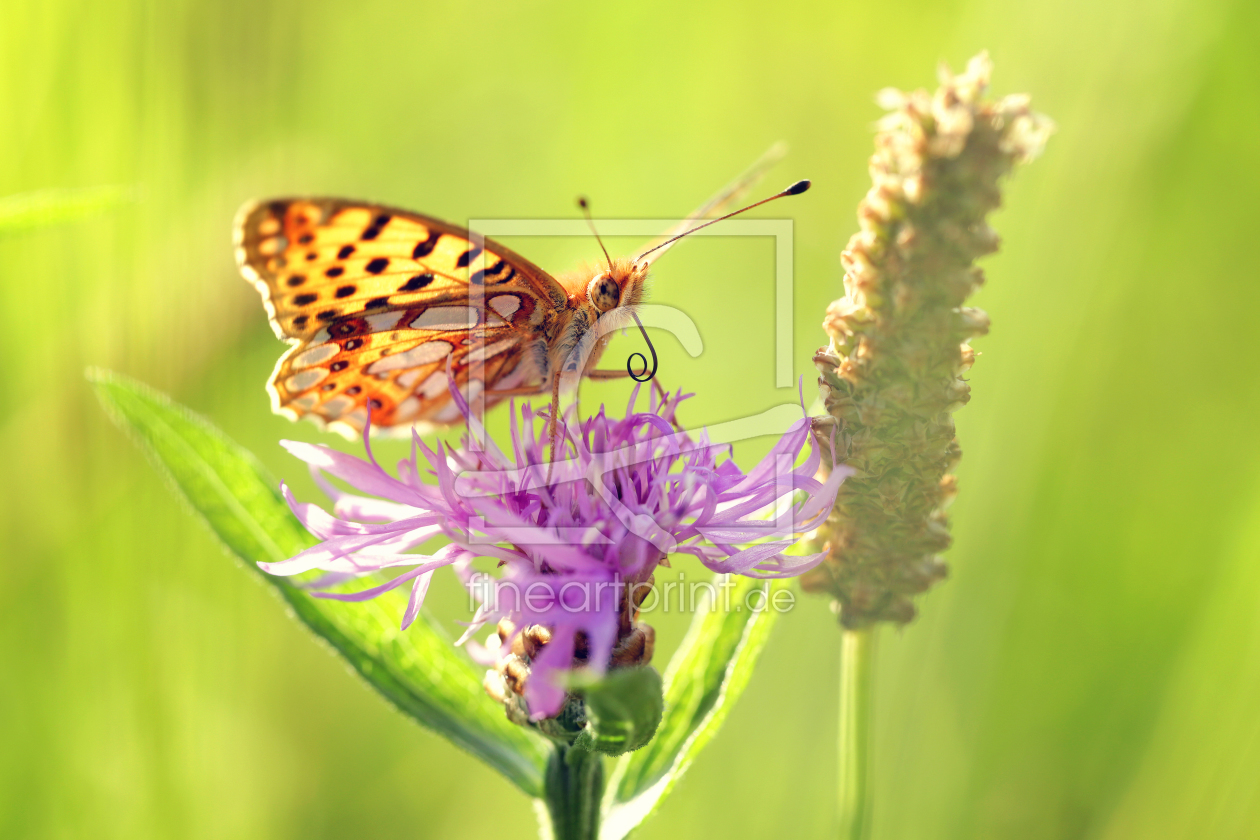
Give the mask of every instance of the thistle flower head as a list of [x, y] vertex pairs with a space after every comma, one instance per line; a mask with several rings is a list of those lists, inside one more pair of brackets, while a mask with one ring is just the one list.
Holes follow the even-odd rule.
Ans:
[[[547, 460], [547, 427], [528, 405], [512, 409], [510, 452], [495, 447], [457, 391], [452, 391], [470, 426], [459, 448], [429, 447], [414, 435], [411, 458], [399, 462], [396, 478], [378, 466], [370, 452], [366, 461], [322, 446], [285, 441], [286, 449], [310, 465], [334, 502], [333, 512], [295, 501], [287, 487], [282, 489], [295, 514], [322, 542], [288, 560], [262, 565], [268, 573], [290, 575], [322, 569], [318, 588], [407, 566], [413, 567], [382, 584], [358, 592], [320, 591], [319, 597], [361, 601], [410, 582], [411, 591], [402, 626], [415, 620], [435, 569], [452, 564], [482, 604], [462, 642], [488, 621], [499, 621], [530, 669], [522, 692], [532, 719], [555, 715], [566, 696], [555, 673], [573, 667], [575, 657], [599, 673], [636, 632], [634, 586], [648, 582], [654, 569], [670, 554], [691, 554], [712, 570], [758, 577], [792, 576], [814, 567], [823, 555], [791, 556], [784, 552], [827, 516], [846, 471], [839, 467], [824, 481], [815, 479], [822, 458], [818, 446], [797, 466], [811, 429], [807, 418], [795, 423], [756, 467], [746, 474], [729, 458], [729, 446], [673, 429], [672, 421], [682, 394], [652, 403], [648, 412], [629, 411], [615, 418], [603, 410], [580, 422], [570, 411], [554, 462]], [[487, 595], [469, 563], [480, 556], [498, 560], [501, 572]], [[376, 498], [341, 492], [318, 474], [329, 474]], [[436, 537], [447, 543], [429, 556], [406, 552]], [[768, 519], [758, 515], [778, 504], [778, 516]], [[799, 491], [805, 501], [789, 504]], [[436, 482], [421, 481], [422, 470]]]

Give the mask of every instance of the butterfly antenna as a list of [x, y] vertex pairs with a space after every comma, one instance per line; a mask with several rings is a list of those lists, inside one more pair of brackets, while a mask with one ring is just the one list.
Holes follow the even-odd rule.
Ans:
[[577, 201], [584, 214], [586, 220], [590, 229], [604, 253], [609, 267], [610, 273], [613, 269], [613, 262], [597, 231], [590, 211], [588, 199], [584, 196], [579, 196]]
[[806, 178], [793, 184], [776, 194], [748, 205], [740, 209], [706, 222], [668, 239], [640, 254], [635, 259], [636, 264], [655, 251], [662, 249], [678, 240], [709, 226], [730, 218], [767, 203], [788, 196], [799, 195], [807, 191], [811, 185], [811, 181]]

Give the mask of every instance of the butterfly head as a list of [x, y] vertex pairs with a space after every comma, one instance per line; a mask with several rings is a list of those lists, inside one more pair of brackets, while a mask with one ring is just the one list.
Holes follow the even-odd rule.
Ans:
[[611, 260], [606, 268], [593, 276], [587, 285], [586, 293], [589, 302], [601, 315], [623, 306], [632, 306], [642, 301], [648, 266], [625, 259]]
[[595, 228], [588, 201], [585, 197], [578, 197], [578, 204], [605, 257], [607, 268], [594, 275], [588, 283], [586, 289], [587, 300], [600, 316], [623, 306], [632, 306], [642, 301], [644, 290], [644, 283], [650, 264], [628, 259], [613, 260]]

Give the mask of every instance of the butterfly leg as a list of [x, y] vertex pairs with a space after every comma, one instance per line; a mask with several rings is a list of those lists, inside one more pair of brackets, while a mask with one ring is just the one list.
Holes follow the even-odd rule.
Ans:
[[[585, 377], [595, 380], [604, 381], [626, 378], [630, 376], [629, 371], [621, 370], [596, 369], [585, 372]], [[668, 394], [657, 377], [653, 377], [651, 381], [662, 403], [668, 400]], [[675, 416], [671, 415], [670, 422], [678, 432], [684, 431]]]
[[[552, 462], [554, 461], [558, 440], [558, 428], [557, 419], [559, 408], [559, 389], [560, 379], [557, 375], [553, 380], [551, 390], [552, 394], [551, 415], [549, 427], [549, 437]], [[504, 389], [489, 390], [486, 395], [492, 395], [496, 397], [515, 396], [535, 396], [546, 392], [548, 386], [545, 382], [535, 385]], [[550, 480], [550, 471], [547, 479]]]
[[487, 396], [505, 397], [506, 396], [536, 396], [546, 392], [547, 388], [546, 383], [541, 383], [537, 385], [527, 386], [505, 389], [498, 389], [487, 391]]
[[552, 395], [549, 436], [550, 442], [550, 462], [548, 468], [547, 482], [550, 482], [552, 469], [556, 460], [559, 436], [560, 390], [561, 378], [558, 372], [553, 374], [551, 391]]
[[[584, 374], [586, 377], [595, 380], [610, 380], [621, 379], [629, 377], [630, 373], [624, 370], [617, 370], [598, 369], [588, 371]], [[663, 400], [667, 398], [667, 393], [657, 377], [653, 377], [651, 381], [659, 396]]]

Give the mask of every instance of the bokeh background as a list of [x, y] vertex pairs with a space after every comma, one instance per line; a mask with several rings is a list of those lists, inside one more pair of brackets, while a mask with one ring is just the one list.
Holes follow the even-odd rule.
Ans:
[[[963, 451], [950, 580], [923, 599], [920, 619], [879, 639], [875, 838], [1239, 838], [1260, 836], [1260, 376], [1257, 198], [1260, 194], [1260, 6], [1249, 0], [959, 0], [749, 4], [407, 3], [5, 0], [0, 7], [0, 195], [50, 187], [139, 184], [139, 200], [89, 220], [0, 239], [0, 741], [0, 836], [19, 838], [477, 838], [533, 836], [531, 806], [492, 771], [392, 711], [291, 620], [265, 587], [226, 557], [95, 404], [82, 373], [102, 364], [152, 383], [206, 414], [311, 497], [302, 472], [275, 440], [325, 436], [270, 415], [262, 385], [281, 349], [231, 259], [230, 219], [246, 198], [296, 192], [368, 197], [449, 218], [573, 218], [579, 192], [605, 217], [680, 216], [781, 138], [794, 150], [762, 189], [810, 176], [816, 188], [761, 215], [796, 219], [796, 369], [809, 379], [824, 305], [840, 294], [839, 250], [855, 228], [879, 87], [933, 85], [935, 64], [991, 50], [997, 93], [1026, 91], [1060, 126], [1043, 159], [1019, 172], [994, 223], [1006, 240], [978, 300], [995, 322], [972, 376], [973, 402], [957, 415]], [[826, 837], [831, 826], [839, 636], [824, 602], [808, 598], [781, 620], [750, 687], [722, 731], [641, 837]], [[653, 298], [693, 314], [706, 343], [697, 360], [660, 338], [662, 381], [699, 392], [683, 417], [694, 424], [737, 417], [792, 398], [773, 386], [773, 253], [770, 241], [711, 237], [680, 246], [660, 263]], [[591, 240], [512, 242], [557, 271], [598, 255]], [[435, 588], [433, 607], [453, 629], [466, 608], [451, 578]], [[659, 616], [663, 647], [678, 640], [685, 618]], [[626, 388], [609, 384], [585, 398], [622, 401]], [[639, 346], [630, 336], [613, 343], [613, 362]], [[745, 464], [766, 446], [752, 440], [738, 450]]]

